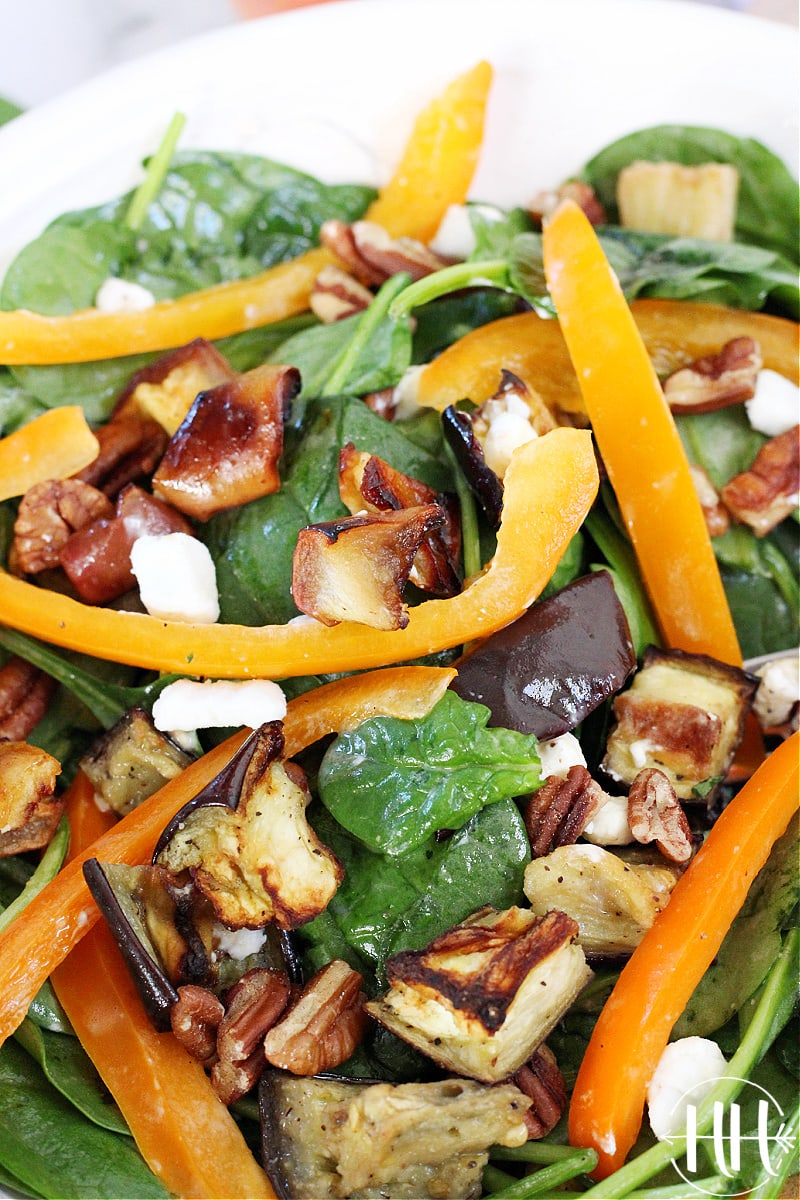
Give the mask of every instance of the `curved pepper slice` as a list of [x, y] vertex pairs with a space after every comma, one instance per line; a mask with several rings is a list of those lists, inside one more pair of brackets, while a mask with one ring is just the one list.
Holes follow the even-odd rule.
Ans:
[[19, 429], [0, 440], [0, 501], [22, 495], [35, 484], [52, 479], [64, 479], [80, 471], [96, 458], [99, 447], [98, 440], [88, 425], [82, 408], [76, 404], [49, 410]]
[[[157, 1033], [145, 1013], [126, 966], [108, 929], [101, 922], [78, 944], [52, 974], [53, 987], [75, 1031], [127, 1121], [142, 1156], [167, 1189], [175, 1195], [214, 1198], [221, 1197], [267, 1200], [275, 1195], [228, 1109], [221, 1104], [202, 1065], [190, 1056], [174, 1038]], [[113, 816], [96, 808], [92, 785], [79, 772], [66, 795], [73, 856], [85, 851], [115, 823]]]
[[0, 612], [4, 623], [41, 639], [100, 658], [156, 670], [220, 678], [267, 677], [274, 679], [357, 670], [407, 661], [485, 636], [511, 622], [531, 605], [549, 580], [569, 542], [582, 523], [597, 493], [598, 475], [589, 432], [561, 427], [516, 450], [505, 478], [504, 510], [494, 556], [486, 569], [456, 597], [428, 600], [409, 610], [409, 623], [404, 630], [383, 631], [348, 622], [330, 628], [307, 619], [274, 626], [204, 625], [164, 621], [148, 615], [89, 606], [0, 572]]
[[[141, 864], [149, 860], [161, 832], [176, 813], [218, 774], [249, 734], [246, 729], [232, 736], [179, 774], [101, 836], [80, 851], [0, 935], [0, 1044], [18, 1027], [38, 989], [100, 917], [89, 891], [82, 873], [83, 862], [92, 856], [109, 863]], [[372, 715], [385, 715], [412, 719], [425, 715], [441, 697], [456, 672], [450, 668], [409, 666], [350, 676], [323, 686], [290, 701], [284, 721], [285, 755], [289, 759], [325, 735], [354, 727]]]
[[574, 202], [564, 201], [544, 227], [543, 243], [545, 272], [598, 446], [622, 512], [666, 645], [741, 666], [740, 648], [700, 503], [693, 485], [688, 461], [655, 371], [617, 279], [586, 216]]
[[[586, 408], [559, 323], [526, 311], [485, 324], [459, 339], [423, 368], [417, 380], [417, 401], [440, 410], [468, 397], [478, 405], [496, 393], [502, 368], [513, 371], [541, 396], [550, 409], [586, 415]], [[718, 352], [726, 342], [737, 336], [750, 336], [760, 344], [764, 365], [796, 383], [798, 378], [798, 326], [792, 320], [715, 305], [665, 300], [636, 300], [629, 307], [657, 373], [663, 377], [700, 356]]]

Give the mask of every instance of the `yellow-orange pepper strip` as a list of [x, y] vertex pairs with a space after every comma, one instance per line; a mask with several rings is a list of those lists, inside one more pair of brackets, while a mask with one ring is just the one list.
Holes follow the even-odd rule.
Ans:
[[689, 465], [657, 376], [623, 293], [589, 220], [575, 202], [565, 200], [544, 227], [544, 270], [597, 442], [633, 545], [666, 645], [741, 666], [741, 652], [702, 510], [692, 481]]
[[[82, 863], [91, 856], [108, 863], [142, 864], [149, 861], [160, 834], [178, 810], [217, 775], [248, 734], [242, 730], [192, 764], [96, 840], [78, 852], [0, 935], [0, 1045], [19, 1025], [40, 986], [100, 918], [89, 892], [82, 873]], [[284, 724], [286, 758], [291, 758], [323, 736], [354, 727], [369, 717], [380, 714], [409, 719], [425, 715], [441, 697], [456, 672], [451, 668], [405, 666], [353, 676], [324, 685], [289, 702]]]
[[428, 600], [411, 609], [406, 629], [384, 632], [348, 621], [332, 628], [311, 621], [259, 627], [193, 624], [164, 621], [147, 615], [89, 606], [0, 572], [0, 615], [1, 622], [53, 643], [97, 657], [163, 671], [220, 678], [267, 677], [274, 679], [368, 668], [415, 659], [493, 632], [518, 617], [539, 595], [592, 504], [599, 482], [589, 432], [562, 427], [517, 449], [506, 475], [504, 506], [495, 555], [484, 572], [456, 597]]
[[87, 422], [80, 406], [74, 405], [49, 410], [18, 430], [0, 440], [0, 501], [22, 495], [35, 484], [52, 479], [64, 479], [81, 470], [94, 460], [98, 453], [99, 443]]
[[393, 236], [409, 236], [427, 243], [433, 238], [449, 206], [466, 200], [478, 161], [482, 144], [487, 103], [493, 75], [489, 62], [482, 61], [458, 77], [419, 114], [401, 159], [389, 183], [367, 212], [368, 219], [381, 225]]
[[[171, 348], [201, 336], [212, 340], [281, 320], [307, 310], [313, 284], [322, 267], [336, 260], [325, 248], [318, 248], [249, 279], [223, 283], [135, 313], [109, 313], [90, 308], [67, 316], [46, 316], [25, 310], [0, 313], [0, 362], [8, 365], [80, 362]], [[367, 211], [367, 218], [383, 225], [393, 235], [430, 240], [450, 204], [463, 202], [474, 173], [482, 141], [486, 103], [492, 76], [490, 64], [483, 62], [459, 76], [420, 113], [395, 174]]]
[[[171, 1193], [179, 1196], [249, 1200], [270, 1200], [275, 1194], [228, 1109], [221, 1104], [204, 1069], [171, 1035], [158, 1034], [147, 1016], [127, 968], [108, 928], [100, 921], [54, 971], [51, 982], [75, 1032], [123, 1114], [143, 1158]], [[97, 809], [92, 786], [80, 772], [67, 794], [71, 857], [85, 851], [113, 825], [113, 818]]]
[[[466, 398], [480, 404], [496, 393], [503, 367], [524, 379], [553, 411], [585, 413], [585, 405], [559, 324], [530, 312], [505, 317], [477, 328], [456, 341], [422, 369], [418, 377], [416, 397], [419, 403], [441, 410]], [[726, 342], [737, 336], [750, 336], [759, 343], [764, 365], [794, 382], [798, 382], [798, 326], [794, 321], [761, 313], [752, 313], [722, 306], [670, 300], [636, 300], [629, 306], [657, 373], [663, 377], [696, 358], [718, 352]]]
[[668, 902], [628, 961], [598, 1018], [576, 1079], [569, 1111], [569, 1132], [571, 1144], [595, 1149], [600, 1159], [594, 1176], [602, 1180], [623, 1164], [639, 1133], [648, 1085], [674, 1025], [717, 952], [758, 871], [763, 867], [776, 840], [784, 831], [798, 806], [798, 757], [800, 735], [795, 734], [766, 759], [718, 818], [699, 852], [677, 884]]

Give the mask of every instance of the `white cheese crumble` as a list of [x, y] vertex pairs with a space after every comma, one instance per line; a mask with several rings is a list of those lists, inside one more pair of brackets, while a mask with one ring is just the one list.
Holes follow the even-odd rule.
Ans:
[[153, 705], [152, 716], [157, 729], [170, 733], [191, 731], [198, 729], [240, 727], [258, 728], [263, 723], [283, 719], [286, 714], [286, 699], [280, 687], [274, 682], [262, 679], [199, 681], [180, 679], [166, 686]]
[[541, 763], [542, 777], [546, 779], [551, 776], [566, 778], [570, 767], [577, 765], [586, 767], [586, 761], [577, 738], [572, 733], [566, 733], [553, 739], [545, 741], [540, 741], [538, 746]]
[[627, 813], [628, 805], [627, 798], [623, 796], [610, 796], [583, 831], [583, 836], [589, 841], [600, 846], [623, 845], [631, 844], [635, 840], [631, 831]]
[[424, 365], [416, 365], [407, 368], [396, 385], [393, 392], [394, 414], [395, 420], [406, 420], [415, 415], [421, 407], [417, 400], [418, 393], [419, 377], [424, 369]]
[[100, 311], [112, 313], [117, 312], [133, 312], [142, 311], [153, 306], [156, 302], [155, 296], [146, 288], [139, 284], [114, 277], [109, 277], [101, 285], [96, 294], [95, 301], [95, 307]]
[[488, 222], [503, 220], [505, 215], [496, 207], [490, 205], [473, 203], [465, 205], [452, 204], [448, 207], [433, 239], [429, 244], [431, 250], [447, 258], [466, 260], [474, 253], [477, 244], [470, 217], [470, 211], [477, 212]]
[[757, 378], [754, 397], [745, 402], [745, 408], [751, 427], [769, 437], [777, 436], [798, 424], [800, 405], [800, 390], [794, 383], [775, 371], [765, 368], [760, 371]]
[[515, 450], [538, 436], [530, 420], [530, 410], [525, 400], [513, 392], [508, 392], [502, 398], [490, 399], [483, 404], [480, 410], [481, 417], [487, 424], [486, 432], [480, 438], [486, 463], [501, 480], [505, 476], [512, 455]]
[[658, 1140], [664, 1141], [685, 1131], [688, 1105], [699, 1105], [725, 1070], [727, 1063], [718, 1045], [710, 1039], [692, 1036], [668, 1044], [661, 1056], [647, 1090], [648, 1115], [652, 1130]]
[[220, 613], [215, 568], [209, 549], [196, 538], [180, 531], [162, 535], [144, 535], [136, 539], [131, 550], [131, 567], [138, 584], [142, 602], [148, 613], [160, 619], [207, 624], [217, 622]]
[[266, 931], [262, 929], [246, 929], [230, 930], [223, 926], [215, 926], [214, 931], [214, 943], [215, 949], [238, 961], [260, 952], [266, 940]]
[[754, 712], [763, 728], [779, 726], [789, 720], [793, 708], [800, 700], [800, 659], [797, 655], [787, 654], [786, 656], [767, 663], [757, 672], [761, 680], [753, 705]]

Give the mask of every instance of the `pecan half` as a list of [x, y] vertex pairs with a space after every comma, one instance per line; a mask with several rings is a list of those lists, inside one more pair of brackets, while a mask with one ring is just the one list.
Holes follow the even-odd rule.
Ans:
[[673, 372], [663, 383], [663, 390], [671, 410], [677, 413], [706, 413], [751, 399], [755, 393], [757, 378], [763, 364], [760, 348], [755, 340], [745, 335], [729, 340], [717, 354], [706, 355]]
[[730, 526], [730, 518], [709, 475], [701, 465], [690, 465], [690, 471], [693, 484], [701, 506], [709, 536], [714, 537], [725, 533]]
[[369, 1020], [364, 1008], [363, 977], [342, 960], [333, 960], [312, 977], [286, 1015], [269, 1030], [264, 1042], [264, 1052], [267, 1062], [298, 1075], [314, 1075], [334, 1068], [347, 1060], [361, 1041]]
[[571, 199], [578, 204], [593, 225], [606, 224], [608, 219], [606, 212], [595, 191], [588, 183], [578, 180], [569, 180], [558, 189], [539, 192], [532, 199], [528, 207], [531, 217], [540, 224], [548, 217], [552, 215], [563, 199]]
[[383, 227], [373, 222], [362, 220], [349, 225], [335, 219], [324, 222], [320, 230], [320, 239], [342, 262], [350, 274], [365, 287], [378, 286], [397, 272], [407, 272], [415, 281], [447, 265], [450, 261], [432, 251], [420, 241], [410, 238], [392, 238]]
[[60, 762], [39, 748], [22, 741], [0, 742], [0, 858], [42, 848], [49, 843], [64, 809], [64, 798], [55, 796], [56, 780], [61, 771]]
[[24, 741], [43, 717], [55, 688], [55, 681], [44, 672], [17, 656], [11, 656], [0, 670], [0, 741]]
[[524, 1118], [528, 1133], [529, 1140], [543, 1138], [555, 1127], [565, 1111], [567, 1098], [566, 1084], [554, 1054], [546, 1045], [542, 1043], [527, 1062], [512, 1076], [512, 1082], [533, 1101]]
[[266, 1064], [263, 1049], [263, 1038], [283, 1012], [290, 998], [291, 986], [288, 977], [283, 971], [264, 967], [247, 971], [230, 990], [225, 997], [225, 1014], [217, 1030], [216, 1049], [218, 1059], [213, 1067], [211, 1075], [212, 1085], [224, 1104], [230, 1105], [248, 1092], [257, 1081]]
[[159, 423], [148, 417], [128, 414], [113, 416], [111, 420], [95, 432], [99, 443], [98, 454], [94, 461], [74, 477], [97, 488], [111, 498], [116, 497], [123, 487], [152, 473], [167, 445], [168, 435]]
[[543, 857], [558, 847], [575, 843], [607, 799], [606, 795], [584, 765], [572, 765], [565, 778], [553, 775], [548, 778], [543, 786], [528, 799], [523, 812], [523, 819], [531, 846], [532, 857]]
[[721, 490], [722, 501], [736, 520], [751, 527], [757, 536], [764, 537], [797, 507], [800, 488], [800, 426], [796, 426], [765, 442], [759, 451], [750, 469], [733, 477]]
[[373, 298], [372, 293], [354, 277], [335, 265], [331, 265], [324, 268], [315, 279], [309, 299], [310, 308], [322, 323], [332, 323], [362, 311], [369, 306]]
[[628, 821], [633, 835], [637, 841], [644, 844], [654, 842], [665, 857], [674, 862], [687, 862], [692, 854], [693, 843], [691, 831], [683, 809], [667, 776], [655, 768], [647, 768], [638, 774], [631, 785], [628, 797]]
[[20, 502], [14, 528], [14, 555], [16, 563], [22, 572], [30, 574], [58, 566], [60, 551], [74, 531], [95, 520], [113, 517], [114, 511], [111, 502], [103, 492], [78, 479], [44, 481], [29, 488]]
[[195, 985], [185, 985], [177, 988], [178, 1000], [170, 1010], [170, 1020], [173, 1034], [191, 1056], [206, 1066], [214, 1065], [217, 1057], [217, 1032], [225, 1012], [223, 1004], [213, 992], [206, 988]]

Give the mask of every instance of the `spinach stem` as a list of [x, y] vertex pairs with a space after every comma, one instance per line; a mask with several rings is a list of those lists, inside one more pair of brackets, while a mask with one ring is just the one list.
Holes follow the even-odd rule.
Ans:
[[461, 519], [461, 533], [463, 566], [465, 579], [469, 579], [479, 574], [483, 565], [481, 560], [480, 539], [475, 499], [450, 445], [445, 440], [444, 447], [446, 456], [452, 468], [455, 488], [459, 503]]
[[22, 890], [7, 908], [0, 912], [0, 931], [9, 926], [32, 900], [57, 874], [65, 858], [69, 843], [69, 825], [66, 817], [62, 816], [56, 829], [55, 833], [39, 863]]
[[782, 1132], [781, 1148], [775, 1173], [762, 1172], [752, 1189], [748, 1193], [749, 1200], [770, 1200], [777, 1195], [783, 1195], [783, 1186], [789, 1176], [798, 1170], [798, 1155], [800, 1151], [800, 1106], [796, 1105]]
[[392, 302], [398, 294], [408, 287], [410, 276], [406, 273], [400, 273], [389, 278], [382, 286], [372, 302], [359, 318], [355, 332], [335, 363], [326, 383], [320, 390], [320, 395], [325, 396], [337, 395], [344, 391], [349, 377], [359, 357], [372, 338], [378, 326], [388, 315]]
[[504, 288], [508, 288], [508, 263], [503, 258], [483, 261], [458, 263], [427, 275], [406, 287], [392, 303], [389, 309], [389, 318], [396, 320], [408, 316], [413, 309], [461, 288], [489, 283]]
[[124, 218], [125, 226], [134, 231], [139, 229], [145, 218], [148, 208], [160, 189], [186, 121], [184, 113], [177, 112], [172, 118], [160, 145], [148, 162], [145, 177], [134, 193]]

